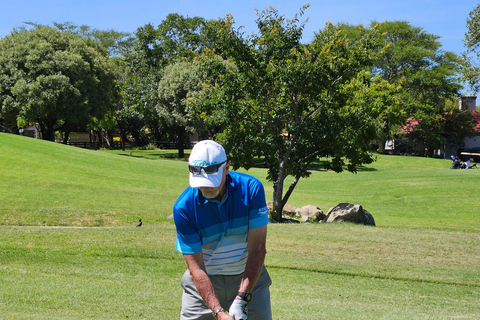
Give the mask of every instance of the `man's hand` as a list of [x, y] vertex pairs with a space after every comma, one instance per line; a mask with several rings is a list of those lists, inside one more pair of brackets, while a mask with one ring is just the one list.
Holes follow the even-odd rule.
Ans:
[[229, 316], [234, 320], [245, 320], [247, 319], [247, 315], [246, 310], [247, 303], [245, 300], [239, 299], [235, 299], [230, 307], [229, 312]]

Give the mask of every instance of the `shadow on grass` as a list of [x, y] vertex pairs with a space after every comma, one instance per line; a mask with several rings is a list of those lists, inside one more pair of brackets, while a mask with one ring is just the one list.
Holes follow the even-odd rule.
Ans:
[[[118, 155], [127, 156], [152, 160], [165, 159], [174, 160], [187, 161], [190, 154], [190, 149], [185, 150], [185, 154], [184, 158], [178, 158], [178, 150], [130, 150], [122, 151], [117, 153]], [[328, 161], [324, 160], [311, 163], [308, 168], [309, 171], [314, 171], [327, 172], [332, 170], [325, 169]], [[263, 158], [254, 158], [253, 163], [253, 168], [267, 168], [266, 164]], [[377, 169], [371, 167], [365, 166], [357, 166], [357, 172], [364, 172], [377, 171]], [[346, 165], [343, 169], [347, 171]]]
[[[313, 163], [309, 165], [308, 170], [311, 171], [330, 172], [334, 171], [327, 168], [328, 161], [319, 161]], [[377, 169], [375, 168], [364, 166], [358, 166], [356, 170], [358, 171], [356, 172], [368, 172], [377, 171]], [[343, 171], [347, 172], [348, 170], [346, 166], [343, 166]]]
[[190, 150], [186, 150], [184, 158], [178, 158], [178, 150], [128, 150], [122, 151], [117, 153], [118, 155], [144, 159], [153, 160], [163, 159], [176, 160], [184, 161], [188, 160]]
[[[332, 170], [325, 169], [328, 163], [329, 162], [325, 160], [323, 161], [319, 161], [311, 163], [308, 167], [309, 172], [310, 171], [316, 171], [325, 172], [332, 171]], [[255, 158], [253, 167], [256, 168], [267, 168], [267, 167], [263, 159], [264, 158]], [[364, 166], [358, 166], [357, 168], [357, 172], [366, 172], [377, 171], [377, 169], [372, 167]], [[348, 171], [346, 166], [344, 166], [343, 170]]]

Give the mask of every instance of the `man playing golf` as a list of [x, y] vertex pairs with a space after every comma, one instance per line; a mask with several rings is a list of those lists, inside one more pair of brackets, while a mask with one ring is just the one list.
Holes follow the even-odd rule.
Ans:
[[205, 140], [197, 143], [194, 147], [189, 158], [190, 186], [180, 196], [176, 202], [173, 209], [177, 235], [176, 247], [183, 255], [188, 269], [182, 277], [181, 284], [183, 288], [181, 320], [200, 319], [235, 319], [264, 320], [272, 320], [269, 288], [271, 280], [264, 266], [268, 216], [263, 185], [257, 179], [248, 175], [229, 171], [230, 165], [223, 147], [214, 141]]

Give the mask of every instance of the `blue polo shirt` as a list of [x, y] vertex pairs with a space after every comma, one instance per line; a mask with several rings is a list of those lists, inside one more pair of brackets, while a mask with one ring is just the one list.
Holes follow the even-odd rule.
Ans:
[[197, 188], [188, 187], [180, 196], [175, 203], [173, 211], [177, 234], [176, 249], [184, 254], [192, 254], [202, 251], [206, 268], [209, 275], [219, 274], [226, 275], [240, 274], [244, 271], [248, 255], [247, 242], [247, 236], [248, 230], [266, 225], [269, 221], [263, 186], [259, 180], [251, 176], [235, 172], [230, 172], [227, 176], [227, 191], [222, 201], [210, 200], [205, 198]]

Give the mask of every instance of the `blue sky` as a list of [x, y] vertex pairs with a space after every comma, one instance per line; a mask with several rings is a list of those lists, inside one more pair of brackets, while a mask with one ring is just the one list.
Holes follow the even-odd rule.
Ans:
[[355, 0], [313, 0], [309, 1], [287, 0], [276, 1], [228, 0], [219, 1], [175, 0], [84, 0], [80, 1], [64, 0], [3, 0], [0, 9], [0, 38], [8, 35], [14, 27], [22, 26], [27, 21], [50, 25], [54, 22], [71, 22], [78, 25], [84, 25], [103, 30], [111, 29], [127, 32], [133, 32], [139, 27], [151, 22], [155, 27], [170, 13], [178, 13], [188, 17], [199, 16], [208, 19], [216, 19], [228, 13], [232, 14], [237, 26], [244, 25], [248, 34], [255, 30], [255, 8], [262, 10], [271, 5], [288, 18], [292, 18], [304, 4], [310, 3], [310, 8], [306, 10], [304, 17], [310, 18], [304, 31], [304, 41], [309, 41], [316, 30], [323, 28], [325, 22], [346, 22], [352, 24], [369, 24], [372, 20], [381, 21], [406, 20], [415, 26], [422, 27], [425, 31], [439, 36], [444, 50], [451, 51], [459, 54], [464, 51], [463, 38], [466, 31], [466, 22], [468, 15], [480, 2], [472, 0], [371, 0], [367, 1]]

